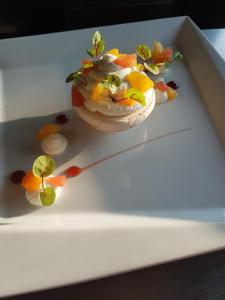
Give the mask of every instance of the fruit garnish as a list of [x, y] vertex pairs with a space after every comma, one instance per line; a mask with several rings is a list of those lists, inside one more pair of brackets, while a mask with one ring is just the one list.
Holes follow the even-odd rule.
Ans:
[[162, 50], [163, 52], [163, 47], [161, 43], [158, 41], [154, 41], [153, 46], [152, 55], [152, 59], [154, 60], [158, 58], [158, 56], [161, 52]]
[[154, 84], [152, 80], [150, 78], [143, 74], [138, 71], [136, 71], [129, 73], [126, 77], [126, 79], [131, 86], [131, 87], [136, 89], [144, 93], [145, 92], [154, 86]]
[[99, 31], [97, 31], [93, 34], [92, 39], [92, 45], [93, 47], [87, 50], [88, 55], [92, 57], [92, 58], [96, 56], [98, 57], [100, 53], [104, 51], [105, 47], [105, 43], [104, 40]]
[[82, 169], [80, 167], [76, 166], [72, 166], [65, 171], [67, 172], [65, 172], [68, 177], [74, 177], [79, 175], [82, 171]]
[[78, 106], [82, 106], [83, 105], [85, 100], [81, 93], [80, 92], [77, 87], [73, 86], [72, 87], [72, 105], [78, 107]]
[[38, 178], [42, 177], [46, 177], [50, 175], [54, 172], [55, 168], [55, 163], [53, 159], [50, 156], [46, 155], [42, 155], [38, 157], [37, 157], [33, 164], [33, 169], [32, 167], [33, 175]]
[[53, 185], [57, 187], [61, 187], [65, 185], [65, 181], [66, 179], [65, 175], [58, 175], [60, 176], [49, 177], [45, 178], [45, 181], [48, 183]]
[[64, 124], [68, 122], [69, 119], [68, 118], [65, 114], [61, 114], [57, 116], [56, 117], [55, 119], [56, 123], [60, 124]]
[[57, 133], [61, 130], [60, 126], [55, 124], [47, 124], [43, 126], [40, 130], [37, 135], [37, 138], [40, 140], [42, 140], [49, 135]]
[[144, 94], [139, 90], [135, 88], [131, 88], [129, 89], [128, 89], [126, 93], [126, 97], [127, 99], [131, 99], [136, 101], [140, 103], [143, 107], [144, 106], [146, 105], [145, 98]]
[[118, 65], [122, 67], [134, 67], [137, 63], [137, 58], [136, 54], [123, 54], [113, 61], [113, 63]]
[[34, 176], [33, 172], [31, 170], [27, 172], [26, 173], [22, 180], [22, 183], [21, 183], [24, 189], [31, 192], [39, 190], [42, 181], [41, 177]]
[[82, 62], [82, 67], [85, 68], [89, 68], [94, 66], [93, 62], [91, 62], [93, 61], [89, 59], [86, 59], [82, 60], [81, 64]]
[[119, 105], [128, 106], [132, 106], [136, 104], [136, 101], [130, 98], [126, 98], [124, 99], [123, 99], [117, 102]]
[[54, 188], [53, 188], [49, 186], [48, 187], [44, 187], [43, 191], [40, 192], [40, 199], [43, 205], [45, 206], [49, 206], [53, 204], [55, 200], [56, 196], [56, 194]]
[[170, 87], [169, 86], [167, 90], [166, 93], [167, 91], [168, 101], [175, 99], [177, 96], [178, 95], [176, 91]]
[[20, 184], [22, 181], [26, 173], [25, 171], [21, 170], [17, 170], [13, 172], [10, 177], [11, 182], [15, 184]]
[[106, 54], [111, 54], [115, 56], [119, 57], [120, 54], [118, 49], [116, 48], [114, 48], [106, 52]]
[[178, 82], [174, 81], [169, 81], [168, 83], [167, 81], [167, 86], [168, 86], [175, 90], [178, 89], [179, 85]]
[[99, 96], [102, 94], [104, 89], [101, 85], [97, 83], [93, 88], [92, 90], [91, 99], [94, 101], [98, 100]]
[[154, 88], [159, 90], [163, 92], [167, 91], [168, 87], [163, 81], [159, 81], [161, 82], [157, 82], [154, 84]]
[[145, 61], [150, 59], [151, 57], [151, 52], [150, 48], [146, 45], [144, 44], [140, 44], [139, 46], [138, 44], [136, 51], [137, 55], [141, 57], [144, 61], [145, 59]]

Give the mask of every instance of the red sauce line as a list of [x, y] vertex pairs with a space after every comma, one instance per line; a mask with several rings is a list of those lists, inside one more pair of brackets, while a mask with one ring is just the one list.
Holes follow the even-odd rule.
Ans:
[[192, 130], [189, 128], [185, 128], [187, 129], [183, 129], [172, 132], [165, 134], [162, 135], [154, 138], [149, 139], [143, 142], [139, 143], [135, 145], [120, 151], [108, 156], [101, 159], [90, 164], [85, 167], [81, 168], [82, 172], [87, 170], [93, 167], [94, 167], [99, 164], [116, 156], [126, 152], [132, 150], [141, 146], [149, 143], [163, 138], [166, 137], [181, 133]]

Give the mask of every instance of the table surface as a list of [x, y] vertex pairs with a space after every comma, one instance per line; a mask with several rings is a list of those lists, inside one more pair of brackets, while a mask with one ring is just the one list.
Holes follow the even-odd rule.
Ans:
[[[7, 298], [13, 300], [29, 300], [46, 299], [50, 300], [67, 299], [71, 299], [75, 298], [81, 300], [85, 300], [90, 299], [95, 300], [113, 300], [117, 299], [142, 300], [218, 300], [225, 300], [225, 250], [199, 256], [136, 271], [80, 284], [76, 284], [65, 287], [57, 288], [45, 291], [33, 293]], [[222, 57], [225, 59], [225, 29], [212, 29], [203, 31]]]

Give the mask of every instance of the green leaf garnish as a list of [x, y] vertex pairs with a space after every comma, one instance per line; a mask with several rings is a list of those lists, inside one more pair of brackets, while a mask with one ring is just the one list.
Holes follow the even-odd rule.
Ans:
[[176, 51], [173, 56], [173, 60], [180, 61], [183, 59], [183, 55], [178, 51]]
[[137, 55], [141, 57], [141, 58], [145, 60], [149, 60], [151, 57], [151, 52], [150, 48], [147, 45], [141, 44], [139, 46], [138, 44], [136, 51]]
[[131, 88], [127, 90], [126, 94], [126, 98], [129, 98], [134, 100], [138, 102], [142, 105], [145, 106], [146, 104], [145, 97], [143, 93], [137, 89], [133, 88]]
[[156, 75], [157, 74], [159, 74], [159, 69], [157, 65], [158, 64], [149, 64], [149, 65], [146, 63], [144, 63], [144, 66], [147, 70]]
[[119, 87], [120, 86], [122, 82], [119, 76], [114, 74], [109, 74], [106, 76], [106, 80], [116, 85], [116, 87]]
[[117, 90], [117, 87], [115, 83], [107, 80], [101, 80], [98, 84], [103, 88], [105, 88], [109, 90], [112, 94], [115, 94]]
[[80, 70], [82, 69], [79, 69], [79, 70], [70, 74], [69, 75], [66, 79], [65, 82], [68, 83], [72, 81], [74, 81], [74, 83], [79, 82], [83, 85], [86, 86], [87, 84], [86, 80], [83, 75], [81, 71]]
[[46, 177], [50, 175], [54, 172], [55, 168], [55, 163], [53, 159], [49, 156], [45, 155], [40, 155], [42, 156], [37, 157], [33, 164], [33, 168], [32, 169], [34, 176], [39, 177]]
[[98, 56], [101, 52], [103, 52], [105, 48], [105, 43], [103, 38], [99, 31], [97, 31], [93, 34], [92, 39], [92, 43], [93, 47], [92, 48], [87, 50], [88, 55], [90, 55], [92, 57]]
[[87, 52], [88, 55], [93, 58], [94, 57], [96, 56], [96, 49], [94, 48], [90, 48], [92, 49], [88, 49]]
[[49, 206], [53, 204], [55, 200], [56, 196], [56, 194], [54, 188], [53, 188], [49, 186], [45, 188], [44, 188], [42, 192], [40, 192], [40, 199], [43, 205], [45, 206]]

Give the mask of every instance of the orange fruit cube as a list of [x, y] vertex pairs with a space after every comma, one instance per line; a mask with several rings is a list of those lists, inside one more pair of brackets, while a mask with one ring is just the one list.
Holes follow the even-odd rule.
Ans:
[[154, 84], [152, 80], [150, 78], [143, 74], [138, 71], [136, 71], [129, 73], [126, 77], [126, 79], [132, 88], [135, 88], [139, 90], [144, 93], [145, 92], [154, 86]]
[[166, 93], [167, 91], [168, 101], [170, 101], [176, 98], [178, 94], [175, 90], [170, 87], [169, 86], [167, 90]]
[[127, 67], [131, 67], [136, 66], [137, 62], [137, 58], [136, 54], [124, 54], [122, 55], [121, 55], [116, 59], [113, 61], [113, 63], [118, 65], [124, 68]]
[[120, 54], [119, 53], [119, 49], [115, 48], [112, 49], [106, 52], [106, 54], [111, 54], [117, 56], [118, 58]]
[[49, 177], [45, 178], [45, 181], [48, 183], [53, 185], [57, 187], [61, 187], [65, 185], [66, 177], [65, 175], [61, 175], [59, 176]]
[[26, 172], [25, 176], [24, 176], [21, 184], [23, 188], [30, 192], [33, 192], [39, 190], [41, 183], [41, 177], [38, 177], [34, 176], [33, 172], [31, 170], [27, 172]]
[[132, 106], [136, 104], [136, 101], [132, 99], [128, 98], [124, 99], [123, 99], [117, 102], [119, 105], [128, 106]]
[[48, 136], [49, 135], [57, 133], [61, 130], [61, 127], [59, 125], [53, 124], [47, 124], [43, 126], [38, 133], [37, 136], [38, 139], [41, 140]]

